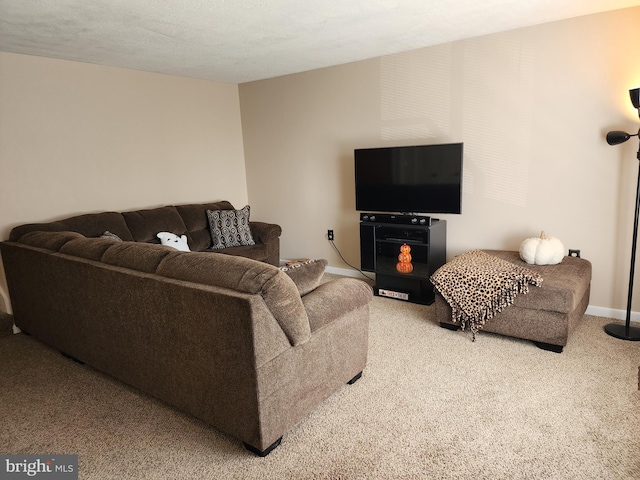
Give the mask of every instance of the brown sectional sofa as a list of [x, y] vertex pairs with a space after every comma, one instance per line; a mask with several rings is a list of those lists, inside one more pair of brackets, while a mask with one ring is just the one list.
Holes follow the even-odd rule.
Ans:
[[[218, 429], [242, 440], [248, 449], [262, 456], [279, 444], [283, 435], [337, 389], [359, 377], [365, 366], [367, 358], [369, 307], [373, 291], [364, 282], [348, 277], [322, 283], [302, 297], [292, 276], [278, 267], [246, 257], [198, 252], [181, 252], [167, 246], [127, 240], [148, 238], [158, 226], [128, 230], [120, 214], [110, 213], [101, 217], [83, 216], [51, 224], [46, 232], [30, 226], [15, 227], [9, 240], [0, 244], [16, 326], [67, 355], [207, 422]], [[106, 229], [128, 239], [122, 242], [92, 237]], [[196, 245], [201, 237], [196, 228], [186, 230]]]
[[[483, 250], [488, 253], [515, 264], [523, 266], [540, 274], [543, 279], [541, 287], [530, 287], [529, 293], [517, 296], [513, 304], [486, 321], [481, 331], [490, 332], [533, 341], [540, 348], [560, 353], [567, 344], [569, 337], [582, 318], [589, 304], [592, 264], [586, 259], [565, 256], [561, 263], [554, 265], [530, 265], [521, 260], [518, 251]], [[436, 291], [435, 300], [436, 318], [442, 327], [454, 330], [460, 328], [459, 324], [453, 323], [451, 308], [445, 299]]]

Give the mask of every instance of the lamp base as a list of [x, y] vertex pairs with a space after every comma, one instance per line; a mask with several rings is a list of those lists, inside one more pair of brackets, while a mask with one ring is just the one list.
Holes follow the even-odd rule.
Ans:
[[605, 332], [611, 336], [621, 339], [631, 341], [640, 341], [640, 328], [638, 327], [630, 326], [627, 328], [626, 324], [609, 323], [604, 328]]

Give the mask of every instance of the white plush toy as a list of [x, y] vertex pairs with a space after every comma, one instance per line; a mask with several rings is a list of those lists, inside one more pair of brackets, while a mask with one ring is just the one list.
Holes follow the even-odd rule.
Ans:
[[554, 237], [546, 237], [545, 232], [542, 231], [540, 237], [534, 237], [525, 239], [520, 246], [519, 252], [521, 259], [529, 264], [542, 265], [554, 265], [560, 263], [563, 259], [565, 255], [565, 249], [563, 243], [558, 239]]
[[162, 245], [170, 246], [178, 250], [187, 252], [191, 251], [188, 245], [186, 234], [179, 237], [173, 233], [165, 232], [161, 232], [156, 235], [160, 240]]

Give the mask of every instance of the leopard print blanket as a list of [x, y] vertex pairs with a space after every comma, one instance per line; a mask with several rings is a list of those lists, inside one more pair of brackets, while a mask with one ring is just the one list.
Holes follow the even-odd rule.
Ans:
[[505, 308], [513, 303], [517, 294], [526, 294], [529, 290], [529, 285], [541, 286], [543, 279], [539, 274], [525, 267], [509, 262], [480, 250], [472, 250], [456, 257], [438, 269], [430, 278], [435, 288], [449, 304], [452, 310], [452, 321], [460, 324], [463, 330], [467, 327], [471, 330], [473, 342], [479, 329], [490, 319]]

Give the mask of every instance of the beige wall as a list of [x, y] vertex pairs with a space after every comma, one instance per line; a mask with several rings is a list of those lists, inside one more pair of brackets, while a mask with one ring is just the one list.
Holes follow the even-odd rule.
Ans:
[[[631, 53], [640, 40], [640, 7], [517, 30], [326, 69], [241, 85], [226, 84], [0, 52], [0, 236], [5, 239], [13, 225], [31, 221], [45, 221], [83, 212], [142, 208], [165, 204], [226, 198], [238, 206], [252, 204], [252, 217], [277, 222], [283, 226], [282, 257], [325, 257], [333, 267], [346, 268], [325, 238], [327, 228], [336, 231], [336, 243], [350, 264], [359, 265], [358, 217], [353, 196], [353, 148], [458, 141], [466, 142], [463, 215], [442, 215], [448, 222], [448, 257], [471, 248], [517, 248], [522, 239], [544, 230], [594, 262], [592, 305], [604, 309], [625, 309], [637, 169], [636, 140], [612, 148], [604, 143], [604, 133], [612, 128], [636, 132], [639, 121], [628, 100], [628, 89], [640, 85], [640, 66]], [[0, 309], [7, 300], [6, 285], [0, 268]], [[640, 311], [640, 295], [633, 308]]]
[[[544, 231], [561, 239], [567, 248], [581, 249], [582, 256], [592, 261], [594, 270], [591, 304], [607, 315], [609, 309], [625, 310], [637, 170], [637, 140], [612, 148], [603, 139], [608, 129], [638, 130], [638, 118], [629, 101], [628, 90], [640, 85], [640, 66], [632, 51], [640, 42], [640, 7], [532, 27], [321, 70], [240, 85], [240, 94], [249, 198], [254, 213], [282, 224], [282, 258], [306, 257], [327, 258], [333, 267], [346, 268], [325, 237], [327, 228], [335, 229], [336, 244], [350, 263], [359, 267], [359, 217], [355, 209], [353, 177], [353, 148], [464, 141], [465, 145], [463, 215], [441, 215], [448, 221], [448, 258], [472, 248], [517, 249], [523, 239]], [[634, 310], [640, 310], [640, 295], [636, 296]]]
[[[170, 204], [227, 199], [240, 207], [248, 202], [237, 85], [213, 82], [0, 52], [0, 237], [6, 239], [12, 227], [21, 223], [54, 220], [78, 213], [106, 210], [126, 210]], [[0, 310], [6, 301], [7, 291], [3, 273], [0, 268]]]

